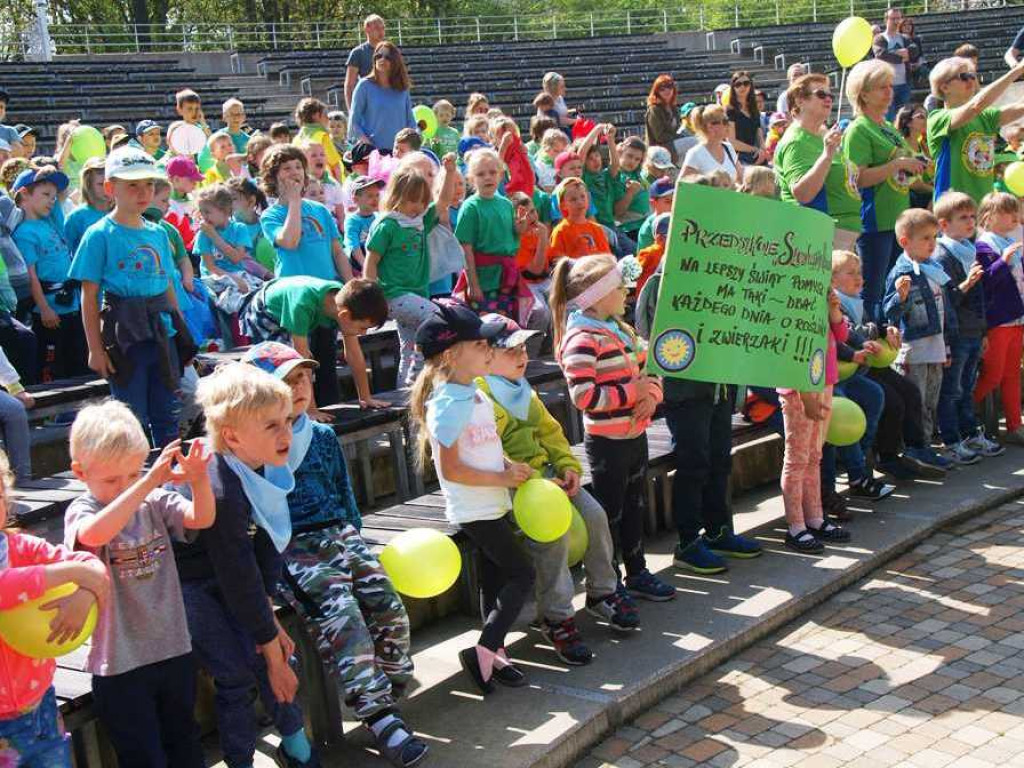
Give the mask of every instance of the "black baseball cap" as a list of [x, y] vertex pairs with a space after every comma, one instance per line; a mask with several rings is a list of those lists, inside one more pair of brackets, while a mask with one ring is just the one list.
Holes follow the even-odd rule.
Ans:
[[456, 344], [465, 341], [493, 340], [505, 332], [505, 324], [498, 322], [484, 322], [475, 312], [465, 305], [453, 302], [434, 302], [437, 312], [421, 324], [417, 330], [416, 343], [425, 358], [435, 357]]
[[375, 149], [373, 145], [367, 142], [360, 141], [344, 154], [343, 159], [343, 163], [348, 170], [351, 170], [353, 165], [367, 161]]

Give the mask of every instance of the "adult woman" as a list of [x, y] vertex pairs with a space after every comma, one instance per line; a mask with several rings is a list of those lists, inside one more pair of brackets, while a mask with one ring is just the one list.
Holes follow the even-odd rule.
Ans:
[[881, 306], [886, 275], [898, 256], [899, 250], [894, 230], [896, 219], [909, 205], [909, 191], [914, 177], [924, 171], [926, 165], [916, 158], [901, 134], [885, 117], [893, 98], [893, 69], [886, 62], [876, 59], [858, 63], [849, 71], [846, 94], [856, 116], [844, 133], [842, 147], [845, 160], [858, 168], [857, 181], [862, 198], [861, 213], [861, 234], [857, 241], [857, 252], [861, 259], [864, 284], [862, 295], [865, 317], [874, 322], [881, 323]]
[[647, 98], [647, 108], [645, 116], [645, 131], [646, 143], [650, 146], [661, 146], [668, 150], [674, 164], [679, 162], [678, 133], [680, 125], [680, 117], [677, 105], [677, 90], [675, 82], [670, 75], [662, 74], [655, 78]]
[[395, 134], [403, 128], [417, 128], [417, 123], [413, 116], [410, 94], [411, 83], [400, 51], [395, 45], [384, 40], [374, 48], [372, 73], [358, 82], [353, 93], [349, 130], [349, 137], [352, 143], [363, 141], [370, 143], [377, 149], [390, 151], [393, 147]]
[[977, 202], [993, 190], [996, 137], [1000, 128], [1024, 116], [1024, 100], [1010, 106], [998, 107], [992, 106], [1024, 72], [1024, 61], [979, 92], [975, 66], [966, 58], [952, 57], [938, 62], [930, 74], [931, 94], [943, 100], [945, 106], [929, 115], [927, 125], [928, 146], [936, 163], [935, 200], [950, 188], [969, 194]]
[[916, 35], [915, 24], [911, 17], [904, 17], [899, 27], [899, 32], [903, 36], [905, 45], [909, 53], [909, 58], [908, 62], [911, 75], [915, 81], [926, 81], [929, 72], [921, 38]]
[[910, 207], [929, 208], [933, 197], [934, 163], [931, 158], [925, 137], [927, 114], [920, 104], [911, 104], [901, 108], [896, 115], [895, 125], [905, 139], [915, 156], [927, 163], [926, 171], [912, 184], [910, 194]]
[[782, 199], [816, 209], [833, 217], [837, 224], [835, 247], [847, 250], [851, 249], [860, 230], [860, 194], [857, 188], [855, 174], [838, 151], [842, 140], [842, 131], [836, 127], [826, 131], [825, 123], [832, 110], [833, 98], [828, 77], [822, 74], [811, 74], [798, 77], [786, 92], [792, 122], [779, 142], [775, 154], [774, 162], [780, 185]]
[[566, 85], [564, 77], [556, 72], [547, 72], [542, 78], [542, 90], [554, 99], [554, 110], [558, 116], [559, 127], [565, 128], [573, 125], [577, 122], [576, 110], [568, 108], [565, 101]]
[[743, 168], [736, 151], [727, 139], [728, 135], [728, 122], [725, 109], [718, 104], [701, 106], [691, 112], [691, 121], [700, 143], [688, 151], [682, 164], [684, 177], [713, 173], [720, 170], [726, 173], [735, 185], [741, 184], [743, 176]]
[[477, 115], [481, 115], [486, 116], [490, 108], [489, 101], [485, 94], [477, 92], [472, 92], [467, 100], [467, 105], [465, 111], [465, 118], [467, 119], [472, 116]]
[[763, 151], [764, 141], [764, 132], [761, 125], [761, 116], [757, 105], [756, 94], [751, 77], [747, 71], [739, 71], [732, 74], [730, 79], [729, 94], [727, 103], [728, 135], [731, 143], [739, 153], [740, 160], [747, 164], [759, 164], [765, 161], [766, 157]]

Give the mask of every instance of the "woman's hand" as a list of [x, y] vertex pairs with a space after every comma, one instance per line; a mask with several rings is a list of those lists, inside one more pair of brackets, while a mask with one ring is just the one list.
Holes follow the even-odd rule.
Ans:
[[829, 158], [834, 157], [841, 144], [843, 135], [843, 131], [836, 125], [827, 131], [824, 137], [824, 145], [823, 154]]

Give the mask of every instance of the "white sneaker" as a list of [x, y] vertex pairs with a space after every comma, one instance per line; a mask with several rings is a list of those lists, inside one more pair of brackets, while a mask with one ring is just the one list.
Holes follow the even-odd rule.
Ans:
[[978, 463], [981, 459], [979, 455], [966, 446], [964, 442], [960, 442], [952, 445], [945, 446], [943, 450], [943, 455], [958, 465], [969, 465]]
[[1005, 452], [1005, 447], [993, 440], [989, 439], [984, 432], [983, 428], [979, 428], [977, 434], [973, 437], [969, 438], [964, 441], [968, 448], [984, 457], [993, 457], [1001, 455]]

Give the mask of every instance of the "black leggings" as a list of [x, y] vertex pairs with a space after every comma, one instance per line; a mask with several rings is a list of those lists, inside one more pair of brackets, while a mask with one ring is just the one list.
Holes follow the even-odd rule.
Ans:
[[879, 458], [884, 461], [893, 459], [902, 451], [903, 447], [922, 448], [931, 437], [923, 434], [921, 394], [915, 383], [905, 378], [891, 368], [880, 368], [870, 370], [869, 376], [883, 388], [885, 396], [883, 410], [877, 430], [876, 443]]
[[607, 514], [614, 545], [616, 570], [620, 562], [624, 565], [627, 576], [635, 576], [647, 569], [643, 549], [643, 527], [646, 502], [645, 485], [648, 462], [648, 445], [646, 433], [630, 439], [611, 439], [587, 434], [585, 438], [585, 449], [591, 469], [594, 494]]
[[341, 401], [340, 385], [337, 373], [338, 355], [338, 328], [333, 327], [317, 327], [310, 332], [308, 337], [311, 355], [320, 364], [314, 379], [314, 396], [318, 406], [334, 405]]
[[505, 637], [517, 618], [533, 589], [534, 579], [534, 569], [531, 558], [507, 515], [501, 519], [470, 522], [461, 525], [463, 531], [481, 549], [483, 556], [480, 578], [482, 615], [484, 620], [484, 627], [478, 643], [493, 652], [505, 646]]
[[33, 328], [37, 341], [37, 368], [39, 381], [69, 378], [88, 374], [88, 347], [80, 312], [60, 315], [60, 324], [56, 329], [45, 328], [39, 315], [33, 316]]

